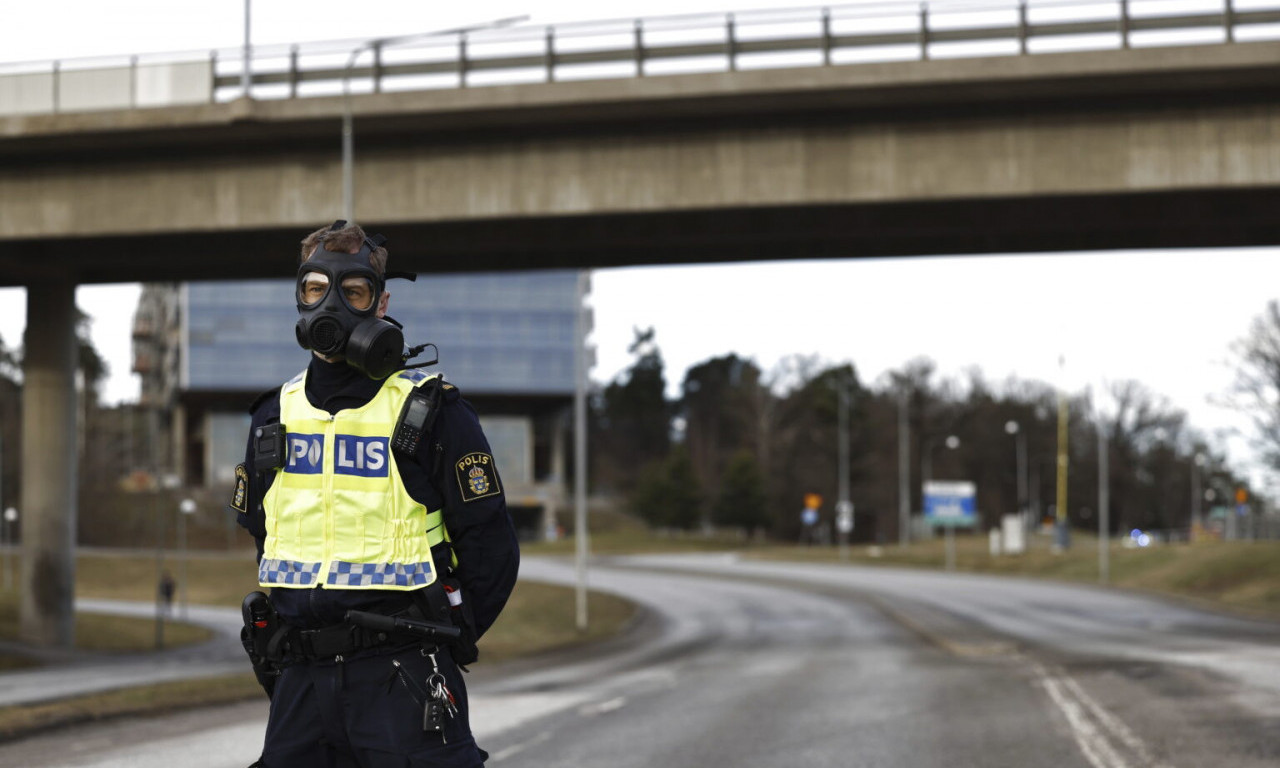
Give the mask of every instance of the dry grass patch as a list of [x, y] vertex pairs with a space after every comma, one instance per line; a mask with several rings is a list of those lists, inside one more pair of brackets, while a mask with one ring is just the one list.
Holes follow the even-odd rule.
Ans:
[[0, 739], [8, 739], [46, 729], [121, 716], [141, 716], [164, 713], [201, 706], [234, 702], [265, 695], [251, 673], [240, 674], [135, 687], [48, 702], [0, 708]]
[[581, 645], [615, 636], [632, 620], [638, 610], [636, 605], [621, 598], [601, 593], [589, 593], [588, 600], [589, 627], [587, 632], [579, 633], [576, 628], [576, 612], [575, 593], [572, 588], [529, 582], [519, 582], [506, 608], [496, 623], [480, 642], [481, 661], [498, 661]]
[[[143, 652], [155, 650], [155, 621], [150, 619], [142, 620], [134, 618], [104, 614], [77, 612], [75, 620], [74, 647], [79, 650], [94, 652], [123, 653]], [[195, 625], [166, 621], [164, 629], [164, 644], [167, 649], [206, 641], [212, 637], [212, 631]], [[0, 640], [19, 640], [18, 596], [16, 592], [0, 593]]]

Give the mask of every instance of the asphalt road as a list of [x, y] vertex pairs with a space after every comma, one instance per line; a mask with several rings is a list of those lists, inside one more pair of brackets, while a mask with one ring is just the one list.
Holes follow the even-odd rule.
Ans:
[[[1227, 617], [1147, 597], [1098, 589], [956, 574], [749, 562], [715, 554], [615, 559], [592, 566], [591, 587], [625, 595], [653, 609], [628, 638], [591, 651], [501, 667], [478, 665], [470, 680], [477, 737], [501, 768], [662, 766], [666, 768], [833, 766], [856, 767], [1178, 768], [1275, 766], [1280, 752], [1280, 625]], [[166, 717], [86, 726], [0, 746], [0, 766], [233, 768], [251, 763], [262, 740], [264, 701]], [[528, 557], [523, 577], [567, 584], [573, 576], [569, 564]]]

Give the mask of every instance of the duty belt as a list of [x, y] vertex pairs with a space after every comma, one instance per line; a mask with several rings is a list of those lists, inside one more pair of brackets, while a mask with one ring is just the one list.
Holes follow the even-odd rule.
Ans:
[[318, 629], [301, 629], [291, 627], [278, 635], [277, 648], [272, 649], [272, 654], [293, 660], [307, 661], [328, 658], [339, 660], [358, 651], [383, 646], [405, 646], [424, 643], [456, 642], [461, 633], [456, 627], [422, 620], [422, 612], [415, 606], [390, 616], [352, 610], [347, 612], [347, 622]]
[[345, 623], [317, 629], [292, 629], [287, 633], [283, 650], [285, 657], [309, 661], [318, 659], [346, 657], [358, 651], [396, 643], [405, 644], [412, 642], [412, 638], [400, 636], [393, 637], [386, 632], [373, 632], [351, 624]]

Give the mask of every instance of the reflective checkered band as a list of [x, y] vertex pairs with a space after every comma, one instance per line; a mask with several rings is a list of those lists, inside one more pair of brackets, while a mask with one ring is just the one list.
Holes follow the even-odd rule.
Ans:
[[432, 566], [431, 562], [411, 563], [366, 564], [335, 561], [329, 571], [327, 581], [328, 585], [355, 587], [397, 586], [402, 587], [425, 585], [431, 582]]
[[309, 563], [287, 560], [262, 558], [259, 567], [259, 584], [272, 584], [310, 586], [316, 584], [322, 563]]

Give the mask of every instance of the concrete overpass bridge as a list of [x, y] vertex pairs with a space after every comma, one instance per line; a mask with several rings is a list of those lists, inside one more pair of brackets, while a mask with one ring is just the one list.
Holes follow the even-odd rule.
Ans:
[[[345, 114], [355, 121], [355, 218], [390, 236], [399, 268], [432, 271], [604, 266], [737, 260], [1276, 244], [1280, 229], [1280, 42], [1260, 38], [1280, 20], [1280, 9], [1222, 7], [1142, 16], [1125, 0], [1110, 13], [1010, 4], [955, 13], [913, 4], [870, 18], [864, 9], [816, 11], [802, 18], [767, 14], [531, 30], [521, 28], [415, 41], [371, 41], [319, 52], [313, 66], [302, 49], [256, 53], [250, 67], [226, 57], [27, 69], [0, 79], [0, 285], [26, 285], [29, 291], [24, 416], [25, 576], [24, 635], [50, 643], [69, 640], [74, 483], [73, 364], [72, 306], [76, 283], [288, 275], [299, 236], [340, 213], [342, 178], [339, 129]], [[1152, 35], [1207, 36], [1210, 44], [1152, 46]], [[1103, 50], [1049, 52], [1052, 42], [1099, 39]], [[666, 63], [714, 70], [658, 75]], [[877, 62], [868, 50], [907, 58]]]

